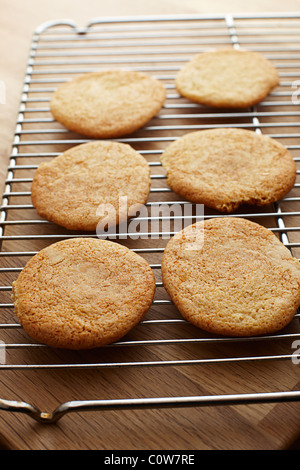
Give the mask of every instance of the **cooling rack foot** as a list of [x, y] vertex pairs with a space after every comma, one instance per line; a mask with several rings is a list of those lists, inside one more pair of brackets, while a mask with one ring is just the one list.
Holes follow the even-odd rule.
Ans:
[[300, 391], [289, 391], [287, 392], [277, 392], [221, 395], [209, 396], [170, 397], [148, 398], [97, 400], [71, 401], [60, 404], [53, 412], [42, 412], [32, 405], [21, 401], [11, 401], [0, 399], [0, 410], [23, 413], [28, 415], [36, 421], [40, 423], [49, 424], [57, 423], [65, 414], [72, 412], [113, 410], [120, 409], [144, 409], [163, 408], [186, 407], [196, 407], [256, 404], [261, 403], [296, 402], [300, 402]]

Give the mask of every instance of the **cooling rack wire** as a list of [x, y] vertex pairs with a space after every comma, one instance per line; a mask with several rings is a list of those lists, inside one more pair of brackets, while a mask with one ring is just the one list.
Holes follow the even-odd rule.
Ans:
[[[0, 336], [3, 354], [0, 366], [1, 371], [76, 369], [95, 369], [118, 368], [121, 375], [130, 367], [176, 367], [187, 365], [199, 368], [204, 364], [237, 364], [253, 362], [287, 361], [292, 369], [295, 353], [290, 346], [300, 336], [298, 312], [289, 328], [271, 336], [247, 339], [222, 338], [209, 336], [187, 325], [178, 313], [163, 288], [160, 272], [160, 261], [166, 242], [175, 232], [176, 216], [164, 217], [163, 207], [172, 204], [181, 208], [181, 213], [188, 202], [182, 200], [167, 187], [165, 175], [160, 163], [160, 156], [166, 145], [181, 135], [194, 130], [221, 127], [239, 127], [270, 135], [288, 147], [297, 165], [300, 160], [299, 130], [300, 100], [300, 14], [274, 15], [186, 16], [167, 16], [94, 19], [83, 29], [69, 20], [55, 21], [40, 26], [34, 33], [27, 67], [0, 212], [1, 261], [0, 276], [1, 313]], [[117, 351], [113, 361], [74, 360], [49, 362], [50, 350], [44, 363], [42, 353], [48, 346], [33, 343], [23, 332], [14, 315], [11, 297], [11, 284], [30, 257], [49, 244], [62, 239], [88, 235], [83, 233], [68, 232], [38, 217], [31, 203], [30, 187], [34, 171], [40, 163], [51, 159], [70, 147], [87, 141], [84, 137], [73, 134], [54, 121], [49, 110], [49, 98], [58, 85], [80, 74], [110, 67], [143, 71], [162, 81], [167, 89], [167, 100], [159, 115], [140, 131], [119, 140], [130, 144], [147, 159], [151, 168], [151, 193], [147, 204], [148, 216], [138, 218], [145, 228], [135, 240], [131, 232], [112, 234], [110, 238], [125, 244], [148, 260], [156, 276], [157, 294], [149, 313], [129, 338], [125, 338], [107, 349]], [[179, 69], [196, 54], [211, 50], [218, 47], [242, 48], [260, 52], [275, 64], [280, 74], [280, 84], [260, 105], [240, 111], [210, 109], [193, 103], [179, 96], [174, 86], [174, 78]], [[32, 403], [0, 399], [0, 409], [28, 414], [37, 421], [48, 423], [56, 421], [70, 411], [140, 408], [201, 406], [296, 401], [300, 399], [300, 390], [271, 391], [266, 392], [218, 394], [190, 396], [88, 400], [85, 396], [80, 400], [61, 403], [53, 412], [40, 411]], [[300, 236], [299, 230], [300, 200], [298, 179], [291, 193], [280, 202], [264, 209], [242, 209], [233, 215], [237, 217], [246, 217], [267, 227], [280, 237], [281, 241], [299, 258]], [[124, 352], [128, 346], [142, 351], [160, 346], [178, 348], [176, 357], [165, 355], [157, 361], [138, 354], [136, 360], [124, 361]], [[269, 354], [240, 354], [242, 344], [285, 344], [285, 349], [272, 347]], [[191, 344], [199, 351], [195, 357], [185, 356], [180, 349]], [[210, 357], [201, 356], [202, 347], [207, 345], [219, 351]], [[181, 223], [191, 223], [199, 219], [194, 215], [182, 216]], [[146, 327], [149, 334], [140, 338], [136, 331]], [[222, 216], [205, 209], [204, 218]], [[167, 328], [176, 327], [176, 334], [163, 336]], [[230, 348], [230, 354], [220, 354], [220, 348], [224, 345]], [[30, 353], [36, 359], [35, 351], [39, 352], [39, 362], [30, 362]], [[162, 329], [157, 336], [157, 328]]]

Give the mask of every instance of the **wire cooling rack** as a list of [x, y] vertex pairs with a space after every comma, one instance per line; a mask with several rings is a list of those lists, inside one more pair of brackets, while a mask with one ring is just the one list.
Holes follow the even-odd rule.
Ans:
[[[25, 370], [96, 369], [118, 368], [121, 375], [129, 368], [193, 366], [201, 372], [202, 365], [213, 364], [221, 365], [258, 362], [263, 365], [272, 361], [287, 361], [291, 369], [298, 363], [292, 346], [300, 335], [298, 312], [289, 327], [275, 335], [245, 339], [215, 337], [200, 331], [183, 320], [165, 292], [161, 279], [160, 264], [165, 245], [178, 228], [178, 220], [182, 227], [199, 219], [196, 213], [185, 215], [184, 207], [188, 204], [170, 190], [159, 158], [166, 146], [177, 137], [194, 130], [222, 127], [236, 127], [254, 130], [277, 139], [289, 148], [297, 165], [300, 160], [299, 128], [300, 124], [300, 14], [273, 15], [169, 16], [94, 19], [83, 29], [69, 20], [49, 22], [39, 27], [34, 33], [26, 73], [0, 213], [1, 264], [0, 307], [1, 318], [0, 333], [2, 358], [0, 372]], [[97, 235], [69, 232], [39, 218], [31, 203], [30, 188], [34, 172], [41, 162], [50, 160], [72, 146], [87, 142], [86, 138], [70, 132], [54, 121], [49, 110], [49, 99], [58, 85], [80, 74], [112, 67], [143, 71], [162, 81], [167, 89], [167, 100], [161, 112], [143, 129], [118, 141], [129, 143], [147, 159], [151, 168], [152, 185], [146, 213], [133, 221], [140, 224], [139, 236], [128, 227], [128, 232], [111, 234], [109, 238], [125, 244], [148, 260], [155, 274], [157, 290], [153, 305], [143, 321], [128, 337], [106, 348], [105, 360], [99, 362], [98, 355], [76, 356], [60, 354], [59, 361], [47, 346], [35, 343], [24, 333], [15, 316], [11, 296], [12, 283], [30, 257], [49, 244], [65, 238]], [[244, 110], [221, 110], [200, 106], [179, 96], [174, 85], [174, 79], [179, 69], [197, 53], [213, 50], [218, 47], [235, 47], [260, 52], [275, 64], [280, 74], [280, 84], [260, 105]], [[85, 397], [79, 400], [60, 403], [53, 412], [40, 411], [34, 404], [23, 401], [0, 399], [0, 410], [26, 413], [36, 420], [47, 423], [56, 421], [68, 412], [88, 410], [198, 406], [295, 401], [300, 399], [300, 390], [287, 390], [187, 396], [161, 396], [157, 397], [89, 400]], [[300, 235], [300, 194], [298, 180], [292, 191], [280, 202], [264, 208], [241, 208], [234, 216], [247, 218], [269, 227], [299, 259]], [[151, 348], [165, 347], [163, 357], [151, 357]], [[222, 216], [206, 208], [204, 218]], [[266, 353], [258, 354], [260, 344], [267, 344]], [[184, 349], [193, 345], [193, 357]], [[165, 211], [171, 205], [175, 211], [171, 215]], [[47, 361], [43, 360], [44, 350], [48, 350]], [[128, 361], [126, 354], [128, 348], [132, 352]], [[172, 345], [177, 348], [174, 358]]]

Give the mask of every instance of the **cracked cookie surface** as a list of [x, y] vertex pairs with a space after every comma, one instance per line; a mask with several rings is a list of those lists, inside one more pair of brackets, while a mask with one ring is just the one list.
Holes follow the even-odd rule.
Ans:
[[31, 189], [31, 201], [40, 216], [65, 228], [71, 230], [93, 231], [97, 229], [102, 232], [106, 227], [113, 228], [134, 215], [140, 206], [146, 203], [149, 195], [151, 182], [149, 165], [145, 158], [127, 144], [108, 141], [93, 141], [86, 144], [75, 146], [49, 162], [41, 163], [34, 176]]
[[287, 194], [293, 187], [296, 177], [296, 166], [290, 153], [281, 143], [267, 136], [258, 134], [253, 131], [235, 128], [217, 128], [189, 133], [170, 144], [162, 154], [161, 161], [167, 173], [167, 182], [174, 191], [192, 202], [203, 204], [219, 211], [228, 213], [234, 211], [242, 204], [248, 204], [262, 206], [277, 201]]
[[211, 333], [237, 337], [259, 335], [276, 332], [290, 323], [300, 304], [300, 268], [299, 261], [291, 256], [290, 252], [271, 231], [262, 226], [241, 218], [229, 217], [222, 217], [199, 222], [186, 228], [177, 234], [169, 241], [163, 256], [162, 265], [163, 283], [182, 316], [196, 326]]
[[78, 350], [96, 348], [116, 341], [125, 335], [140, 321], [151, 306], [155, 290], [155, 282], [153, 272], [145, 259], [125, 247], [113, 242], [91, 238], [76, 238], [62, 241], [49, 246], [42, 250], [28, 262], [13, 285], [13, 296], [16, 314], [26, 332], [36, 341], [53, 347]]
[[50, 109], [53, 117], [71, 131], [93, 138], [114, 138], [129, 134], [141, 128], [157, 114], [163, 105], [166, 98], [166, 91], [161, 82], [142, 72], [129, 71], [121, 70], [107, 70], [85, 74], [63, 84], [55, 91], [50, 103]]
[[244, 108], [255, 105], [263, 100], [279, 83], [279, 76], [277, 70], [269, 60], [265, 59], [263, 55], [259, 53], [245, 50], [227, 49], [222, 49], [203, 53], [197, 55], [180, 70], [176, 78], [176, 87], [178, 92], [183, 96], [195, 102], [208, 106], [224, 108]]

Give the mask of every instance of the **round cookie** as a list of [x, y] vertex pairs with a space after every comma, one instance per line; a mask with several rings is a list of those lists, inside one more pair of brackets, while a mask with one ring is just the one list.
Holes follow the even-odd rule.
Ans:
[[174, 191], [192, 202], [204, 204], [208, 207], [227, 213], [234, 211], [243, 203], [260, 206], [266, 205], [279, 200], [287, 194], [293, 187], [296, 177], [296, 167], [292, 157], [286, 148], [279, 142], [267, 136], [249, 130], [229, 128], [220, 128], [189, 133], [170, 144], [162, 154], [161, 161], [167, 173], [167, 182]]
[[114, 227], [134, 214], [134, 210], [146, 203], [150, 189], [150, 170], [146, 159], [127, 144], [108, 141], [93, 141], [72, 148], [49, 162], [41, 163], [34, 176], [31, 189], [32, 203], [41, 217], [71, 230], [95, 231], [102, 218], [103, 226]]
[[245, 108], [261, 102], [271, 91], [275, 87], [279, 84], [279, 78], [277, 70], [270, 61], [266, 59], [259, 53], [250, 51], [231, 49], [222, 49], [214, 51], [198, 54], [179, 71], [176, 78], [176, 87], [178, 92], [183, 96], [195, 102], [210, 106], [224, 108]]
[[196, 326], [213, 334], [242, 337], [272, 333], [284, 328], [292, 319], [300, 303], [300, 268], [298, 260], [292, 257], [289, 251], [271, 231], [255, 223], [240, 218], [222, 217], [199, 222], [184, 229], [170, 240], [163, 255], [162, 265], [163, 283], [170, 296], [184, 318]]
[[62, 241], [49, 246], [41, 251], [28, 262], [13, 285], [13, 297], [16, 313], [25, 331], [36, 341], [53, 347], [78, 350], [96, 348], [116, 341], [125, 335], [140, 321], [151, 305], [155, 290], [155, 282], [152, 270], [144, 259], [129, 249], [114, 242], [90, 238], [82, 239], [76, 238]]
[[144, 73], [124, 70], [106, 70], [98, 72], [87, 73], [63, 84], [56, 90], [50, 102], [50, 110], [54, 118], [70, 130], [94, 138], [116, 138], [134, 132], [143, 126], [159, 112], [166, 98], [166, 91], [164, 87], [159, 81]]

